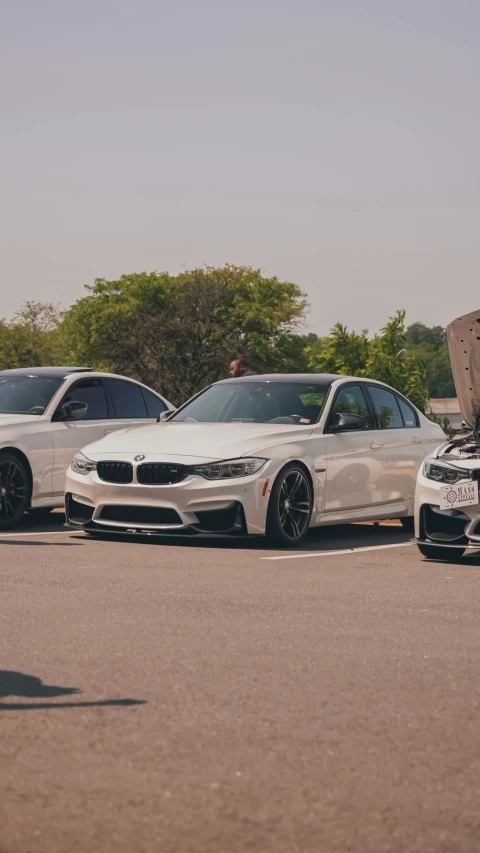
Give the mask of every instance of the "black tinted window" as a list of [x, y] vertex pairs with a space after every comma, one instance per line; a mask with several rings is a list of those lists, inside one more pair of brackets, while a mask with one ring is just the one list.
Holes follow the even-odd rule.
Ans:
[[332, 408], [333, 414], [353, 414], [363, 417], [367, 423], [367, 428], [371, 429], [375, 426], [373, 420], [372, 415], [369, 409], [361, 387], [357, 385], [350, 385], [340, 389], [337, 395]]
[[410, 428], [415, 428], [417, 425], [417, 418], [416, 414], [412, 408], [401, 398], [397, 397], [397, 401], [399, 405], [403, 418], [405, 427]]
[[88, 410], [84, 420], [103, 420], [108, 418], [108, 407], [104, 388], [101, 380], [97, 379], [91, 379], [78, 382], [69, 390], [63, 402], [76, 401], [80, 401], [87, 404]]
[[167, 409], [167, 406], [155, 395], [151, 392], [143, 388], [142, 391], [146, 404], [148, 413], [148, 417], [157, 418], [159, 414]]
[[114, 417], [122, 419], [146, 419], [148, 415], [141, 388], [139, 386], [127, 381], [109, 379], [108, 384], [112, 399], [114, 412]]
[[403, 428], [403, 421], [396, 396], [390, 390], [377, 386], [369, 386], [369, 390], [379, 425], [380, 429], [388, 429]]

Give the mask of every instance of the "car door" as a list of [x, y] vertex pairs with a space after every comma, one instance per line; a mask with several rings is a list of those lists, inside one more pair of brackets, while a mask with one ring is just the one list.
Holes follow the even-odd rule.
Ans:
[[156, 421], [161, 412], [167, 409], [166, 404], [152, 392], [138, 384], [127, 379], [113, 378], [106, 378], [104, 381], [110, 398], [112, 409], [112, 418], [107, 428], [108, 432], [137, 425], [148, 424]]
[[384, 466], [381, 487], [385, 502], [409, 501], [413, 498], [418, 470], [424, 455], [419, 434], [418, 419], [414, 410], [390, 389], [380, 385], [368, 384], [368, 392], [379, 428], [378, 437], [383, 445]]
[[[104, 386], [104, 381], [100, 378], [89, 377], [75, 382], [69, 387], [52, 418], [53, 447], [54, 451], [53, 478], [53, 489], [55, 494], [64, 492], [64, 485], [65, 473], [74, 455], [86, 445], [103, 437], [107, 431], [110, 421], [110, 406]], [[79, 420], [67, 419], [62, 406], [67, 402], [75, 401], [87, 403], [88, 408], [85, 416]]]
[[[325, 489], [325, 513], [335, 513], [356, 510], [382, 503], [382, 493], [379, 485], [382, 478], [383, 466], [383, 450], [378, 435], [370, 403], [359, 382], [341, 385], [337, 391], [333, 400], [324, 433], [327, 465]], [[366, 429], [344, 432], [329, 432], [337, 414], [356, 414], [366, 419]]]

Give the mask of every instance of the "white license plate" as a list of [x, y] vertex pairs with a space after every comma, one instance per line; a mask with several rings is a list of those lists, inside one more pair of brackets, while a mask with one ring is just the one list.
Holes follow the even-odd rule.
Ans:
[[479, 486], [478, 481], [462, 484], [448, 485], [440, 488], [440, 509], [446, 509], [478, 504], [479, 500]]

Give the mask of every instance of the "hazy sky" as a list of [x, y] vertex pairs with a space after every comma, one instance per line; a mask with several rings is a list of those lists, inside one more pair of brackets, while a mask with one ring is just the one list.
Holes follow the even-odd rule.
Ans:
[[0, 0], [1, 121], [0, 246], [1, 316], [8, 316], [23, 300], [35, 298], [72, 303], [96, 277], [116, 278], [122, 273], [155, 269], [177, 272], [184, 266], [231, 263], [252, 265], [303, 286], [310, 299], [309, 328], [323, 334], [337, 320], [357, 329], [377, 329], [397, 307], [407, 308], [407, 320], [445, 324], [460, 313], [480, 307], [480, 138], [480, 0], [169, 0]]

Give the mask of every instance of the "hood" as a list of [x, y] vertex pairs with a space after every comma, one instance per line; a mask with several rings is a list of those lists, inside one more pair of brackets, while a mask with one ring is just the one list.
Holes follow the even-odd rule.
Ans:
[[449, 324], [447, 328], [447, 336], [450, 358], [457, 395], [463, 418], [468, 425], [473, 428], [476, 414], [480, 414], [480, 310], [479, 310], [458, 318]]
[[4, 414], [0, 413], [0, 428], [3, 426], [9, 426], [21, 425], [27, 423], [31, 423], [39, 420], [39, 415], [25, 414], [26, 415], [18, 414]]
[[312, 427], [280, 424], [240, 423], [201, 423], [167, 422], [148, 426], [131, 428], [114, 432], [83, 449], [87, 455], [93, 454], [97, 457], [104, 455], [138, 454], [183, 457], [187, 459], [203, 458], [210, 461], [240, 457], [256, 450], [261, 447], [310, 436]]

